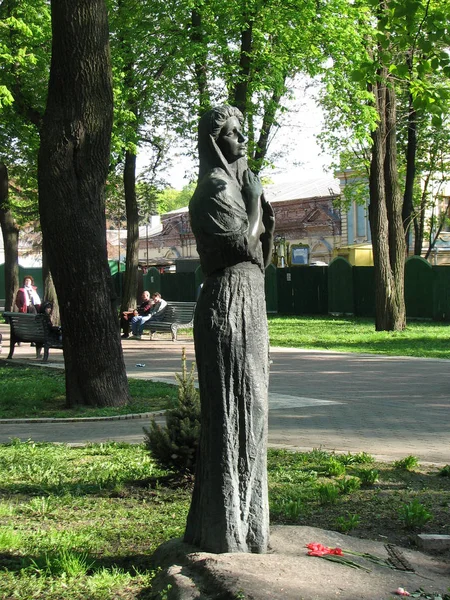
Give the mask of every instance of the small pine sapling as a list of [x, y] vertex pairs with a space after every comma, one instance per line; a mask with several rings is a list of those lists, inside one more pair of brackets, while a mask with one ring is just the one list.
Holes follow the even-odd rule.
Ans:
[[146, 448], [151, 452], [152, 456], [160, 467], [172, 471], [191, 474], [195, 473], [196, 458], [200, 435], [200, 403], [198, 391], [195, 387], [195, 363], [192, 364], [190, 372], [187, 371], [185, 347], [182, 351], [182, 370], [181, 375], [177, 373], [176, 377], [178, 384], [178, 398], [174, 406], [166, 411], [166, 426], [162, 427], [152, 420], [148, 429], [144, 427]]

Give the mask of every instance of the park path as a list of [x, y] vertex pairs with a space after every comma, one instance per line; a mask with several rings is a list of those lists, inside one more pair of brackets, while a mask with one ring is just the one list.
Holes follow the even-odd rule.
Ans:
[[[269, 403], [269, 444], [274, 447], [311, 450], [317, 448], [347, 452], [368, 452], [382, 459], [393, 460], [412, 454], [424, 462], [450, 464], [450, 362], [445, 360], [408, 358], [277, 348], [272, 348]], [[149, 423], [148, 417], [136, 419], [107, 419], [60, 423], [56, 422], [0, 422], [0, 443], [6, 443], [12, 438], [79, 444], [111, 440], [139, 443], [143, 438], [142, 427]], [[182, 347], [186, 348], [188, 362], [194, 360], [193, 340], [186, 336], [174, 343], [161, 333], [157, 340], [123, 341], [124, 357], [129, 376], [174, 382], [174, 373], [180, 371]], [[34, 349], [24, 344], [15, 350], [14, 360], [36, 364]], [[48, 366], [63, 368], [62, 351], [51, 350]], [[0, 325], [4, 340], [2, 359], [6, 358], [10, 330], [4, 325]], [[8, 402], [2, 393], [0, 384], [0, 401]]]

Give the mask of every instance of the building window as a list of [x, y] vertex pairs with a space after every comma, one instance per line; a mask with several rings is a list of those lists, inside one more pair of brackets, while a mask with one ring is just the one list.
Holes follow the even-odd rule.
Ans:
[[367, 226], [366, 205], [357, 205], [356, 210], [356, 237], [361, 238], [367, 239]]

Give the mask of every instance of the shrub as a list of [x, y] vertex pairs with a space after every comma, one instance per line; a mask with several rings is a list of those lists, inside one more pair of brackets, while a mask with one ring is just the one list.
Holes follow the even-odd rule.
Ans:
[[413, 469], [419, 465], [419, 459], [412, 455], [408, 456], [393, 463], [394, 468], [404, 470], [408, 470], [408, 471]]
[[182, 356], [182, 374], [175, 374], [178, 382], [178, 398], [173, 408], [166, 411], [166, 427], [161, 427], [155, 421], [151, 421], [149, 430], [144, 427], [146, 448], [151, 452], [153, 458], [162, 468], [177, 472], [194, 474], [195, 470], [197, 450], [200, 436], [200, 406], [199, 395], [196, 389], [194, 376], [195, 364], [192, 364], [190, 372], [187, 371], [185, 350], [183, 347]]
[[400, 510], [400, 518], [404, 521], [405, 527], [409, 529], [413, 529], [420, 528], [433, 518], [433, 516], [416, 498], [408, 504], [403, 505]]
[[447, 464], [439, 471], [438, 475], [444, 477], [450, 477], [450, 465]]
[[301, 502], [299, 499], [287, 498], [281, 498], [272, 502], [270, 508], [271, 515], [276, 518], [286, 520], [290, 522], [298, 522], [299, 518], [303, 511], [303, 507]]
[[339, 490], [337, 486], [331, 483], [324, 483], [317, 486], [317, 494], [319, 498], [319, 502], [322, 504], [331, 504], [335, 503], [339, 495]]
[[336, 520], [336, 526], [338, 530], [343, 533], [347, 533], [359, 525], [360, 521], [360, 516], [357, 514], [352, 514], [348, 513], [347, 517], [339, 516]]
[[335, 458], [343, 464], [349, 466], [355, 464], [359, 464], [370, 463], [374, 462], [374, 458], [369, 454], [365, 452], [355, 453], [357, 454], [352, 454], [350, 453], [339, 455]]
[[338, 488], [342, 494], [349, 494], [357, 490], [361, 487], [361, 480], [357, 477], [347, 477], [338, 481]]
[[359, 478], [363, 487], [369, 487], [378, 481], [379, 473], [378, 469], [363, 468], [358, 470], [357, 475]]
[[331, 477], [335, 476], [339, 476], [344, 474], [346, 470], [345, 465], [340, 462], [334, 458], [330, 458], [324, 465], [324, 473]]

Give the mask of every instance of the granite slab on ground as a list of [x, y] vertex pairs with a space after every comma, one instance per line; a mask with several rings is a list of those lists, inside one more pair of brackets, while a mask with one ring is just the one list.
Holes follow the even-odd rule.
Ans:
[[428, 593], [434, 592], [444, 594], [450, 591], [450, 565], [442, 558], [403, 548], [393, 549], [414, 572], [390, 569], [370, 562], [363, 558], [352, 556], [347, 557], [370, 569], [366, 571], [307, 555], [306, 544], [315, 542], [356, 552], [367, 553], [386, 559], [391, 555], [383, 542], [364, 540], [334, 532], [311, 527], [275, 526], [271, 529], [270, 552], [264, 555], [248, 554], [214, 554], [201, 552], [179, 540], [171, 540], [158, 548], [153, 556], [154, 564], [162, 568], [153, 587], [155, 598], [166, 598], [170, 600], [329, 600], [335, 598], [343, 600], [388, 600], [399, 598], [395, 593], [399, 587], [411, 592], [421, 589]]

